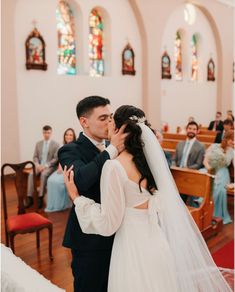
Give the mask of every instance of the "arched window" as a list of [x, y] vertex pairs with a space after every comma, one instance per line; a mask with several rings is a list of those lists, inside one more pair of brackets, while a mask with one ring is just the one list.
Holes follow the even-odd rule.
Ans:
[[90, 76], [103, 76], [104, 74], [104, 68], [103, 49], [104, 51], [103, 42], [103, 21], [97, 9], [93, 9], [90, 14], [89, 17], [89, 52], [90, 72]]
[[182, 49], [182, 45], [181, 36], [179, 31], [177, 31], [176, 34], [174, 50], [175, 66], [175, 79], [178, 80], [182, 80]]
[[64, 0], [60, 0], [58, 6], [56, 10], [57, 30], [58, 34], [58, 66], [57, 70], [58, 74], [65, 75], [76, 75], [76, 52], [75, 33], [75, 29], [74, 18], [73, 13], [68, 3]]
[[191, 42], [191, 80], [194, 81], [198, 79], [198, 61], [197, 42], [197, 38], [196, 34], [193, 34]]

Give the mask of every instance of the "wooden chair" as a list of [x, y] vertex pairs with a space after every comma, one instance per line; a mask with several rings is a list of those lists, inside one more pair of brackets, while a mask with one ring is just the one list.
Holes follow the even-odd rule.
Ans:
[[209, 174], [200, 172], [196, 170], [192, 170], [176, 167], [171, 167], [171, 171], [177, 186], [179, 193], [184, 194], [191, 196], [204, 198], [202, 202], [198, 208], [187, 206], [198, 227], [202, 233], [205, 239], [217, 233], [222, 229], [222, 219], [213, 217], [213, 212], [214, 206], [212, 194], [212, 188], [213, 176]]
[[[40, 190], [40, 182], [41, 184], [40, 180], [40, 176], [38, 174], [36, 177], [36, 188], [38, 193]], [[28, 177], [32, 171], [32, 168], [28, 168], [28, 167], [23, 170], [23, 171], [27, 176]], [[45, 186], [43, 194], [43, 199], [47, 191], [47, 186]]]
[[[1, 175], [2, 193], [3, 205], [4, 217], [6, 240], [6, 245], [9, 246], [9, 238], [10, 240], [10, 246], [13, 252], [15, 251], [14, 246], [14, 237], [18, 234], [22, 234], [36, 232], [36, 243], [38, 249], [40, 246], [40, 230], [47, 228], [49, 235], [49, 256], [51, 260], [53, 259], [52, 252], [52, 240], [53, 226], [51, 221], [36, 212], [38, 212], [37, 200], [38, 196], [36, 189], [36, 175], [35, 166], [32, 161], [27, 161], [22, 163], [16, 164], [4, 164], [1, 169]], [[5, 171], [6, 167], [10, 167], [14, 171], [14, 175], [16, 190], [18, 201], [18, 215], [8, 217], [7, 206], [6, 179]], [[27, 165], [31, 166], [33, 171], [34, 191], [33, 198], [34, 196], [34, 206], [35, 212], [25, 213], [24, 200], [26, 198], [27, 182], [27, 176], [24, 171]]]

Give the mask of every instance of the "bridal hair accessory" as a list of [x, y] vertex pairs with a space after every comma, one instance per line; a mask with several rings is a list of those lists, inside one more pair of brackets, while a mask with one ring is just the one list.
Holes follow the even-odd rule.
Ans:
[[143, 123], [147, 120], [146, 119], [145, 117], [138, 118], [138, 117], [134, 115], [130, 117], [129, 118], [129, 119], [134, 121], [138, 123]]

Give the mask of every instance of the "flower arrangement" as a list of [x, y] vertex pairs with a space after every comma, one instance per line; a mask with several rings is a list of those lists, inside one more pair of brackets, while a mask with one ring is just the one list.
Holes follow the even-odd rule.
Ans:
[[207, 155], [208, 162], [211, 167], [211, 168], [215, 169], [215, 170], [220, 168], [226, 166], [226, 156], [225, 154], [219, 145], [213, 145], [209, 151]]

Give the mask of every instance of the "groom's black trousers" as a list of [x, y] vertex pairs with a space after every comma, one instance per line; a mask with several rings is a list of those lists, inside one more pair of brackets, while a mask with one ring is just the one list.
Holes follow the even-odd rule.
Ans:
[[74, 292], [107, 292], [108, 279], [109, 267], [111, 255], [111, 250], [104, 250], [84, 251], [72, 250], [72, 262], [71, 266], [74, 278]]

